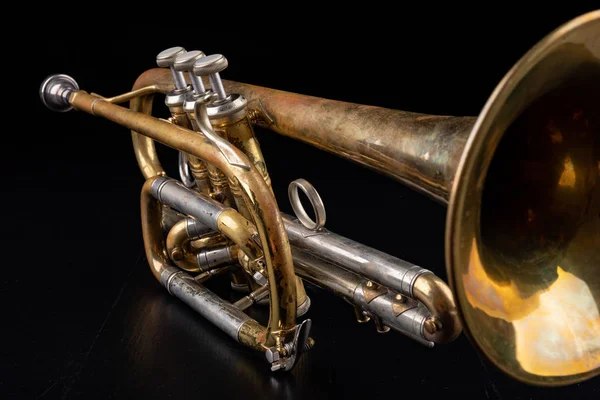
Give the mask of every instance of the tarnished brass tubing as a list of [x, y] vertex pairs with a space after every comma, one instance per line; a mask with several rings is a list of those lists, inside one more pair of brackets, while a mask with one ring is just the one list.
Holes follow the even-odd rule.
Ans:
[[459, 162], [469, 135], [476, 121], [476, 117], [456, 117], [419, 114], [320, 98], [230, 81], [222, 81], [227, 92], [242, 94], [250, 103], [259, 104], [265, 109], [250, 110], [257, 113], [267, 112], [270, 123], [267, 128], [276, 132], [310, 144], [386, 174], [443, 203], [447, 203]]
[[226, 244], [229, 239], [221, 233], [217, 231], [204, 235], [198, 239], [192, 240], [190, 244], [195, 250], [200, 249], [222, 245]]
[[[219, 101], [211, 103], [207, 105], [207, 115], [213, 128], [219, 135], [227, 140], [247, 155], [247, 156], [263, 177], [269, 186], [271, 185], [263, 155], [261, 151], [260, 146], [255, 136], [248, 114], [247, 102], [241, 95], [233, 93], [224, 101]], [[229, 180], [229, 185], [237, 208], [243, 216], [249, 217], [249, 210], [246, 209], [242, 195], [241, 190], [235, 181]], [[194, 110], [187, 103], [186, 107], [190, 108], [190, 118], [193, 119]]]
[[[217, 167], [209, 163], [205, 165], [202, 160], [189, 154], [190, 169], [196, 180], [199, 192], [207, 194], [205, 183], [207, 176], [214, 191], [215, 198], [229, 206], [233, 206], [234, 195], [230, 192], [234, 191], [237, 198], [236, 205], [241, 214], [247, 217], [251, 214], [246, 208], [240, 189], [234, 181], [227, 179]], [[132, 139], [137, 160], [144, 177], [147, 178], [164, 173], [156, 152], [153, 140], [149, 137], [143, 136], [132, 130]], [[138, 78], [133, 87], [134, 91], [150, 86], [154, 91], [167, 95], [173, 88], [172, 75], [168, 69], [159, 68], [146, 71]], [[270, 184], [263, 157], [257, 142], [253, 133], [243, 132], [244, 128], [248, 121], [241, 123], [235, 122], [241, 128], [231, 129], [233, 135], [245, 138], [241, 141], [237, 140], [235, 145], [243, 144], [245, 154], [249, 157], [252, 163], [256, 166], [263, 177]], [[152, 107], [152, 97], [144, 97], [140, 99], [133, 99], [130, 106], [132, 110], [150, 114]], [[193, 109], [188, 111], [187, 116], [193, 128], [197, 130]], [[220, 129], [219, 134], [228, 134]], [[177, 113], [181, 112], [178, 108]]]
[[[172, 122], [187, 129], [193, 129], [193, 124], [184, 108], [184, 105], [187, 98], [192, 95], [191, 87], [187, 85], [186, 89], [180, 90], [173, 90], [166, 93], [165, 102], [171, 112], [172, 118]], [[191, 167], [190, 169], [195, 181], [195, 185], [200, 193], [210, 194], [211, 190], [211, 182], [209, 182], [209, 175], [206, 164], [198, 158], [186, 153], [186, 158]], [[225, 205], [230, 205], [231, 201], [225, 201]], [[211, 166], [212, 170], [217, 167]]]
[[211, 118], [211, 123], [216, 132], [223, 132], [224, 137], [239, 149], [245, 153], [253, 164], [259, 171], [269, 186], [271, 185], [270, 178], [266, 166], [265, 160], [247, 114], [247, 110], [244, 108], [239, 116], [231, 115], [215, 119]]
[[[196, 179], [208, 179], [212, 188], [209, 192], [214, 199], [230, 207], [236, 204], [233, 193], [230, 188], [229, 181], [223, 172], [213, 165], [205, 163], [201, 160], [192, 156], [189, 156], [191, 171]], [[197, 123], [194, 110], [194, 101], [198, 96], [194, 95], [189, 97], [184, 103], [184, 110], [190, 122], [191, 129], [199, 132], [200, 130]], [[221, 137], [226, 138], [225, 133], [221, 131], [216, 131]], [[250, 218], [248, 213], [242, 213], [243, 217]], [[201, 187], [199, 191], [206, 194], [204, 187]]]
[[446, 343], [452, 341], [458, 337], [462, 330], [459, 318], [451, 291], [444, 282], [429, 271], [400, 259], [324, 229], [318, 232], [310, 230], [299, 223], [291, 216], [282, 214], [290, 242], [295, 247], [316, 255], [323, 260], [341, 267], [389, 288], [400, 294], [419, 301], [438, 319], [439, 325], [427, 339], [439, 343]]
[[[196, 182], [196, 190], [200, 193], [210, 195], [215, 189], [211, 180], [211, 175], [210, 171], [212, 171], [212, 177], [219, 174], [217, 167], [206, 165], [206, 163], [197, 157], [189, 154], [187, 156], [188, 164]], [[190, 113], [184, 108], [193, 130], [198, 131], [198, 125], [193, 113]], [[222, 197], [226, 198], [227, 194], [221, 194], [215, 193], [214, 197]], [[231, 200], [225, 200], [224, 204], [231, 206]], [[219, 190], [218, 186], [215, 190]], [[220, 172], [221, 176], [224, 173]], [[185, 107], [186, 102], [184, 102]], [[218, 180], [216, 183], [218, 185]]]
[[196, 220], [190, 218], [186, 218], [175, 224], [168, 234], [166, 240], [167, 252], [171, 259], [176, 265], [185, 270], [191, 272], [199, 272], [200, 268], [198, 264], [196, 252], [191, 247], [191, 241], [199, 238], [203, 235], [212, 231], [210, 227]]
[[[140, 98], [133, 98], [130, 103], [130, 110], [140, 112], [150, 115], [152, 110], [153, 93], [160, 93], [166, 96], [173, 88], [172, 76], [168, 76], [163, 73], [170, 75], [170, 71], [167, 69], [152, 69], [144, 73], [134, 82], [132, 94], [138, 92], [143, 93], [148, 89], [148, 94]], [[156, 152], [154, 142], [151, 138], [141, 135], [132, 129], [131, 135], [135, 154], [141, 171], [146, 179], [164, 173]], [[192, 173], [196, 180], [196, 184], [201, 193], [209, 194], [210, 187], [208, 185], [207, 176], [201, 172], [207, 167], [201, 165], [203, 161], [193, 156], [188, 154]], [[110, 100], [123, 96], [110, 97]], [[194, 164], [197, 171], [197, 177], [194, 171]], [[151, 92], [148, 88], [152, 88]]]
[[157, 280], [173, 295], [179, 298], [238, 342], [258, 350], [263, 350], [260, 345], [264, 340], [266, 328], [231, 304], [223, 300], [199, 283], [227, 269], [215, 270], [203, 274], [195, 279], [191, 277], [184, 272], [170, 265], [162, 235], [162, 230], [160, 225], [162, 204], [152, 196], [152, 185], [156, 178], [148, 179], [142, 188], [141, 202], [142, 230], [146, 255], [152, 271]]
[[[258, 141], [254, 133], [248, 114], [247, 104], [243, 97], [236, 94], [231, 94], [232, 100], [224, 106], [217, 104], [209, 107], [208, 113], [212, 127], [231, 143], [246, 154], [253, 164], [261, 174], [268, 185], [271, 186], [271, 182], [263, 155]], [[301, 279], [296, 278], [296, 288], [298, 303], [298, 316], [304, 315], [310, 307], [310, 298], [307, 296]], [[247, 209], [242, 196], [241, 188], [234, 181], [230, 180], [229, 185], [238, 210], [244, 217], [250, 218], [250, 211]], [[211, 110], [216, 113], [212, 115]]]
[[[249, 111], [259, 116], [258, 121], [268, 120], [267, 128], [279, 133], [310, 144], [384, 173], [445, 204], [448, 200], [460, 158], [466, 145], [466, 141], [476, 121], [476, 117], [459, 117], [428, 115], [331, 100], [236, 82], [223, 80], [223, 85], [228, 93], [239, 93], [245, 97], [249, 105], [255, 104], [263, 106]], [[163, 69], [151, 69], [142, 74], [134, 86], [139, 85], [155, 85], [166, 93], [174, 86], [169, 70]], [[144, 143], [138, 143], [140, 167], [155, 163], [155, 156], [144, 151], [149, 146]]]
[[[221, 232], [235, 243], [252, 261], [264, 257], [258, 242], [258, 233], [255, 226], [236, 211], [206, 196], [190, 190], [186, 188], [177, 181], [164, 177], [158, 177], [154, 182], [152, 189], [153, 196], [165, 204], [194, 218], [205, 225], [207, 229]], [[173, 249], [176, 244], [175, 239], [181, 241], [181, 236], [188, 234], [175, 232], [171, 237], [170, 243]], [[180, 224], [179, 231], [188, 229]]]
[[237, 210], [244, 216], [248, 218], [250, 212], [247, 208], [243, 200], [242, 192], [240, 187], [233, 181], [229, 181], [229, 186], [232, 194], [235, 201]]
[[195, 255], [187, 248], [186, 248], [189, 242], [185, 228], [185, 221], [181, 221], [172, 228], [167, 237], [167, 251], [171, 260], [179, 267], [188, 272], [199, 272], [199, 268], [197, 264]]
[[[160, 90], [158, 86], [154, 85], [144, 87], [116, 96], [108, 98], [104, 98], [104, 100], [109, 102], [113, 104], [118, 104], [126, 102], [139, 97], [144, 97], [156, 93]], [[92, 93], [93, 96], [97, 94]], [[96, 95], [100, 97], [102, 96]]]
[[187, 154], [187, 158], [191, 173], [194, 177], [196, 185], [196, 190], [200, 193], [207, 195], [211, 194], [211, 188], [210, 183], [208, 177], [208, 170], [206, 164], [201, 160], [196, 157]]
[[235, 204], [233, 195], [229, 186], [229, 182], [227, 177], [216, 166], [209, 164], [206, 165], [208, 179], [212, 188], [211, 197], [229, 207], [231, 207]]
[[[140, 170], [145, 178], [148, 179], [155, 176], [164, 174], [164, 170], [159, 160], [154, 141], [150, 140], [145, 136], [141, 135], [136, 132], [132, 131], [131, 136], [135, 154]], [[130, 102], [130, 109], [134, 112], [139, 112], [148, 115], [152, 114], [152, 110], [154, 95], [150, 94], [143, 97], [139, 97], [133, 98]], [[158, 91], [161, 87], [153, 85], [151, 87]]]
[[383, 326], [387, 326], [428, 347], [433, 347], [434, 343], [425, 336], [425, 323], [430, 319], [431, 315], [427, 309], [411, 299], [405, 298], [398, 300], [397, 295], [385, 288], [375, 297], [365, 295], [364, 288], [368, 282], [363, 277], [317, 258], [301, 250], [293, 247], [293, 255], [297, 274], [307, 281], [312, 283], [341, 297], [361, 310], [365, 311], [368, 316], [379, 320]]
[[[287, 341], [292, 334], [296, 323], [296, 310], [297, 306], [295, 278], [290, 247], [277, 204], [268, 185], [243, 153], [232, 146], [230, 151], [250, 166], [248, 169], [230, 164], [217, 146], [201, 135], [161, 120], [108, 103], [83, 91], [74, 91], [69, 98], [69, 103], [76, 109], [109, 119], [137, 132], [141, 133], [172, 147], [193, 155], [215, 165], [231, 179], [237, 179], [243, 189], [245, 202], [252, 213], [253, 220], [257, 228], [265, 257], [266, 269], [269, 282], [271, 303], [270, 310], [269, 330], [275, 334], [284, 336]], [[272, 333], [266, 337], [267, 345], [273, 345], [276, 340]], [[162, 170], [154, 172], [162, 173]], [[146, 172], [151, 170], [147, 167]], [[145, 153], [142, 157], [149, 155]]]
[[[230, 238], [233, 242], [237, 244], [244, 254], [246, 254], [253, 265], [258, 260], [262, 258], [262, 252], [257, 246], [256, 242], [258, 233], [255, 226], [249, 220], [245, 218], [237, 211], [233, 209], [227, 209], [219, 216], [218, 225], [218, 230]], [[249, 283], [251, 283], [244, 271], [233, 271], [231, 275], [232, 283], [232, 289], [246, 293], [249, 289]]]
[[263, 176], [268, 185], [271, 186], [271, 180], [267, 169], [265, 160], [261, 150], [260, 145], [255, 135], [247, 114], [244, 118], [234, 122], [223, 126], [226, 129], [229, 140], [235, 143], [239, 143], [240, 149], [248, 156], [255, 166]]
[[[198, 251], [196, 258], [199, 267], [201, 271], [209, 270], [232, 264], [237, 262], [237, 256], [239, 247], [233, 244], [220, 245], [220, 246], [204, 248]], [[244, 272], [240, 271], [243, 277]]]

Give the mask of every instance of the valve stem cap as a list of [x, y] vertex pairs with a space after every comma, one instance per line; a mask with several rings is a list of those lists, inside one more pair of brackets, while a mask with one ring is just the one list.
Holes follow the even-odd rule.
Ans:
[[227, 59], [223, 55], [219, 54], [213, 54], [199, 59], [194, 63], [193, 70], [194, 74], [201, 76], [206, 76], [214, 74], [222, 71], [227, 68], [228, 64]]
[[173, 64], [173, 68], [177, 71], [181, 71], [184, 72], [193, 70], [194, 63], [199, 59], [205, 57], [205, 54], [201, 51], [197, 50], [193, 50], [186, 53], [180, 53], [176, 58]]
[[69, 111], [73, 108], [69, 102], [69, 98], [72, 92], [79, 90], [79, 86], [73, 78], [64, 74], [56, 74], [47, 77], [42, 83], [39, 90], [39, 93], [41, 100], [46, 107], [55, 112], [65, 112]]
[[159, 67], [172, 67], [178, 55], [185, 53], [185, 48], [178, 46], [172, 47], [162, 51], [158, 54], [156, 58], [156, 62]]

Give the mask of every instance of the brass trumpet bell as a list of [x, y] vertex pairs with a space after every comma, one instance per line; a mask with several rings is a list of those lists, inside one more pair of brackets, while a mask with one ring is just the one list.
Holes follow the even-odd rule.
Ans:
[[490, 361], [515, 378], [535, 385], [566, 385], [584, 380], [600, 374], [600, 12], [593, 12], [576, 19], [557, 29], [534, 47], [517, 63], [496, 88], [475, 123], [456, 173], [447, 216], [446, 246], [447, 272], [466, 333], [473, 343]]

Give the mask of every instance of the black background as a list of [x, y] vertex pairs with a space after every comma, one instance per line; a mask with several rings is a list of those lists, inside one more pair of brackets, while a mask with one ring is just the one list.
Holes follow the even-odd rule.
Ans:
[[[27, 16], [32, 40], [19, 33], [13, 53], [26, 53], [5, 77], [7, 105], [3, 140], [1, 196], [3, 269], [0, 292], [3, 304], [0, 398], [255, 398], [300, 398], [458, 395], [477, 398], [599, 398], [600, 386], [598, 379], [565, 388], [549, 389], [532, 388], [506, 377], [476, 352], [463, 335], [454, 343], [428, 350], [396, 333], [379, 335], [372, 324], [356, 325], [351, 308], [338, 298], [308, 286], [313, 305], [307, 317], [313, 319], [315, 347], [291, 373], [273, 375], [262, 357], [238, 345], [165, 291], [153, 278], [143, 257], [139, 210], [139, 193], [143, 179], [136, 166], [128, 130], [83, 113], [56, 114], [44, 109], [36, 94], [39, 83], [50, 73], [71, 74], [84, 90], [109, 96], [128, 90], [141, 72], [154, 66], [155, 54], [174, 45], [226, 55], [231, 66], [221, 74], [224, 78], [311, 95], [416, 112], [452, 115], [477, 115], [499, 80], [530, 47], [560, 24], [592, 8], [570, 4], [529, 11], [500, 5], [449, 11], [426, 3], [419, 9], [353, 9], [359, 15], [323, 17], [319, 8], [291, 5], [280, 16], [268, 16], [259, 10], [243, 11], [239, 20], [231, 20], [232, 4], [194, 18], [186, 5], [165, 4], [149, 24], [132, 26], [130, 19], [116, 20], [117, 10], [98, 20], [92, 7], [72, 17], [55, 10]], [[327, 205], [328, 229], [430, 269], [446, 280], [444, 264], [445, 208], [385, 177], [334, 156], [267, 131], [257, 130], [281, 210], [290, 213], [286, 184], [300, 176], [313, 183]], [[159, 155], [169, 174], [175, 176], [175, 151], [161, 147]], [[159, 98], [155, 115], [168, 116]], [[300, 10], [309, 13], [291, 22]]]

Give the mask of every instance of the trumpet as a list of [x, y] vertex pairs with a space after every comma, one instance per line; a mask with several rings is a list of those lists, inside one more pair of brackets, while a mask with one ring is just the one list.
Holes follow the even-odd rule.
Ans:
[[[507, 375], [531, 385], [549, 386], [570, 385], [600, 374], [600, 59], [600, 10], [577, 17], [554, 30], [528, 51], [500, 81], [477, 118], [418, 114], [309, 96], [221, 79], [229, 61], [222, 55], [171, 47], [156, 56], [157, 67], [141, 74], [129, 92], [111, 98], [83, 91], [69, 75], [50, 75], [42, 84], [39, 92], [42, 102], [53, 111], [79, 110], [114, 122], [130, 130], [136, 159], [146, 181], [141, 190], [140, 208], [145, 252], [153, 275], [166, 289], [236, 341], [264, 355], [272, 371], [292, 369], [300, 357], [314, 346], [310, 319], [299, 320], [312, 306], [304, 287], [305, 281], [345, 299], [354, 309], [358, 323], [373, 320], [378, 332], [394, 330], [425, 346], [451, 343], [464, 331], [474, 347]], [[288, 194], [295, 216], [282, 213], [273, 194], [269, 172], [253, 127], [263, 127], [345, 158], [386, 175], [448, 206], [445, 243], [448, 284], [430, 271], [326, 229], [326, 210], [317, 190], [304, 178], [290, 182]], [[179, 179], [167, 176], [157, 156], [155, 141], [179, 151]], [[226, 275], [241, 298], [232, 303], [216, 295], [203, 284], [212, 277]], [[154, 96], [162, 94], [172, 117], [164, 119], [151, 116]], [[270, 313], [267, 323], [261, 323], [244, 312], [255, 304], [267, 304]], [[301, 191], [310, 200], [313, 218], [300, 201]]]

